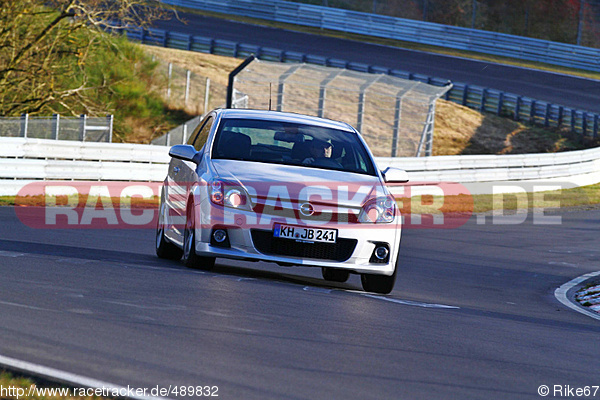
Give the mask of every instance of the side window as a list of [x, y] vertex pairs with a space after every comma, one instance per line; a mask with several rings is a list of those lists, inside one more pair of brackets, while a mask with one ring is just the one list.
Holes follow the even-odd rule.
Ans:
[[188, 138], [187, 143], [185, 144], [192, 145], [193, 145], [193, 143], [203, 125], [201, 122], [194, 130]]
[[212, 127], [212, 122], [213, 118], [211, 117], [202, 122], [197, 126], [189, 137], [187, 141], [188, 146], [189, 145], [194, 145], [195, 140], [197, 139], [200, 133], [204, 128], [207, 124], [208, 126], [208, 130], [210, 130], [211, 125]]
[[193, 146], [195, 147], [196, 151], [200, 151], [205, 144], [207, 140], [209, 133], [214, 122], [214, 118], [210, 117], [202, 126], [197, 134], [194, 139]]

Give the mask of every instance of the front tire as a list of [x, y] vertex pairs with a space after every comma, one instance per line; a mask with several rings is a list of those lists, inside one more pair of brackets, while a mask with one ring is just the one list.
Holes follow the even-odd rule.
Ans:
[[183, 261], [185, 266], [189, 268], [204, 270], [210, 270], [214, 267], [215, 261], [215, 257], [198, 256], [195, 251], [195, 245], [196, 241], [195, 234], [194, 208], [193, 204], [186, 209], [186, 224], [184, 232], [183, 255]]
[[393, 289], [395, 283], [396, 277], [397, 268], [392, 276], [379, 275], [371, 274], [361, 274], [361, 281], [363, 289], [367, 292], [372, 292], [380, 294], [389, 294]]
[[389, 276], [372, 274], [361, 274], [361, 281], [363, 289], [367, 292], [372, 292], [380, 294], [389, 294], [393, 289], [395, 284], [397, 272], [399, 268], [400, 253], [400, 249], [399, 247], [393, 275]]

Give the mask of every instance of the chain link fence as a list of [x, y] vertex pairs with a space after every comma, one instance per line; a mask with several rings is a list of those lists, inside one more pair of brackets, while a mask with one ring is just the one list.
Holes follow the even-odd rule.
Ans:
[[166, 134], [151, 141], [155, 145], [168, 145], [183, 144], [200, 122], [205, 114], [214, 108], [225, 107], [227, 86], [215, 82], [206, 77], [194, 73], [173, 63], [154, 59], [159, 62], [158, 72], [164, 76], [164, 87], [158, 89], [169, 106], [176, 109], [182, 109], [189, 113], [198, 116], [173, 129]]
[[215, 82], [206, 77], [194, 73], [173, 63], [158, 60], [159, 65], [157, 68], [158, 73], [164, 76], [164, 87], [158, 89], [169, 106], [173, 108], [186, 110], [189, 114], [198, 115], [203, 115], [213, 109], [224, 105], [226, 96], [226, 86]]
[[372, 74], [337, 68], [306, 64], [279, 63], [255, 60], [235, 77], [234, 104], [243, 101], [244, 105], [237, 108], [268, 109], [312, 115], [346, 122], [356, 127], [367, 142], [376, 157], [390, 157], [430, 155], [432, 147], [435, 102], [450, 89], [451, 85], [440, 87], [416, 81], [411, 81], [383, 74]]
[[20, 117], [0, 117], [0, 137], [18, 137], [63, 140], [73, 140], [95, 142], [112, 142], [113, 118], [112, 114], [106, 117], [89, 117], [85, 115], [78, 117], [63, 117], [57, 114], [50, 117], [29, 116], [27, 113]]

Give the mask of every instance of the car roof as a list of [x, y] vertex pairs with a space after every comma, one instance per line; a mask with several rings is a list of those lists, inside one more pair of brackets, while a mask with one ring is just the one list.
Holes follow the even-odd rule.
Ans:
[[256, 119], [277, 121], [320, 126], [323, 127], [337, 129], [351, 132], [355, 132], [350, 125], [344, 122], [337, 121], [311, 116], [300, 114], [285, 112], [264, 110], [244, 109], [220, 109], [216, 112], [220, 113], [223, 118], [232, 119], [245, 119]]

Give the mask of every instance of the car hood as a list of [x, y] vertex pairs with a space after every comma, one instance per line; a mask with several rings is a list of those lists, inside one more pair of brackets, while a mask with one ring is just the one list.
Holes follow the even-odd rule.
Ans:
[[312, 204], [352, 208], [360, 208], [366, 200], [388, 194], [387, 188], [383, 185], [379, 177], [355, 173], [298, 166], [231, 160], [216, 159], [211, 161], [217, 174], [218, 178], [230, 183], [242, 186], [250, 196], [252, 203], [262, 203], [268, 200], [283, 201], [288, 200], [294, 203], [300, 203], [308, 201]]

